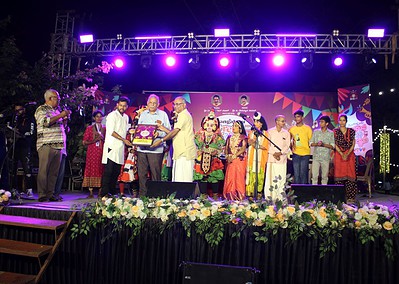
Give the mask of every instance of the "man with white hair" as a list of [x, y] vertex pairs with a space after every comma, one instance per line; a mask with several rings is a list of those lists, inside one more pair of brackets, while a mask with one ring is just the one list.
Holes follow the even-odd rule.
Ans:
[[70, 114], [69, 110], [59, 111], [60, 94], [54, 89], [48, 89], [44, 95], [45, 103], [37, 108], [34, 116], [35, 116], [37, 127], [37, 148], [39, 159], [39, 169], [37, 179], [37, 185], [39, 197], [39, 202], [54, 201], [58, 201], [58, 198], [54, 194], [54, 190], [60, 166], [62, 152], [66, 150], [66, 143], [65, 122], [68, 118]]

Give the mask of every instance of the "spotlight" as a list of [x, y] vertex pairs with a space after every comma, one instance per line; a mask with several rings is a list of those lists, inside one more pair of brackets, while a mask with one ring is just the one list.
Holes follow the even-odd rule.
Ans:
[[273, 57], [272, 61], [273, 61], [274, 66], [279, 67], [280, 67], [284, 64], [285, 60], [285, 59], [284, 55], [280, 52], [276, 53]]
[[254, 36], [260, 36], [260, 30], [259, 29], [255, 29], [253, 32]]
[[383, 91], [379, 91], [378, 93], [379, 95], [383, 95], [385, 93]]
[[117, 68], [122, 68], [124, 65], [124, 61], [121, 59], [119, 58], [115, 60], [114, 63]]
[[80, 35], [80, 43], [90, 43], [94, 41], [93, 36], [92, 34], [88, 34], [86, 35]]
[[188, 37], [189, 39], [193, 39], [194, 37], [194, 33], [193, 32], [189, 32], [188, 35]]
[[117, 40], [122, 40], [122, 34], [117, 34]]
[[199, 55], [197, 54], [195, 54], [189, 58], [188, 62], [190, 66], [194, 69], [199, 69], [201, 65], [199, 61]]
[[395, 88], [391, 88], [390, 91], [391, 93], [395, 92]]
[[257, 52], [251, 52], [250, 55], [249, 61], [249, 65], [250, 69], [255, 69], [259, 66], [261, 61], [260, 56], [261, 55]]
[[374, 29], [368, 29], [368, 37], [371, 38], [383, 38], [384, 36], [385, 30], [383, 29], [378, 29], [372, 28]]
[[370, 54], [366, 54], [364, 58], [363, 67], [366, 70], [368, 70], [372, 68], [376, 65], [377, 61], [375, 57], [373, 56], [375, 55]]
[[214, 36], [217, 37], [229, 37], [230, 35], [230, 29], [226, 29], [225, 28], [221, 29], [214, 29]]
[[150, 68], [152, 63], [152, 59], [151, 55], [142, 55], [140, 60], [140, 64], [142, 68], [147, 69], [149, 69]]
[[301, 59], [301, 63], [304, 68], [308, 70], [312, 69], [313, 67], [313, 53], [309, 52], [304, 52]]
[[335, 36], [339, 36], [339, 32], [340, 34], [339, 30], [335, 29], [334, 31], [333, 29], [332, 35]]
[[341, 55], [337, 54], [333, 56], [332, 59], [333, 65], [336, 67], [341, 67], [343, 64], [343, 57]]
[[165, 60], [165, 64], [169, 67], [174, 67], [176, 64], [176, 57], [173, 55], [167, 55], [166, 59]]
[[220, 66], [224, 68], [228, 66], [230, 62], [230, 60], [228, 56], [227, 55], [223, 55], [219, 58], [219, 62]]

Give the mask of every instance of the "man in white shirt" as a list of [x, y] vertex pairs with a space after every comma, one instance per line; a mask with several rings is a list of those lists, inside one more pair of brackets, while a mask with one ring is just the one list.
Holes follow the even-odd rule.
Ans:
[[128, 107], [129, 99], [125, 97], [120, 97], [117, 102], [116, 109], [107, 115], [106, 122], [106, 133], [102, 159], [102, 163], [106, 165], [102, 179], [102, 187], [101, 196], [112, 195], [116, 194], [116, 183], [121, 167], [124, 163], [124, 150], [125, 144], [132, 147], [132, 143], [126, 139], [127, 131], [130, 127], [129, 122], [129, 118], [125, 113]]
[[166, 136], [160, 140], [156, 140], [151, 147], [158, 147], [162, 142], [173, 139], [173, 158], [172, 181], [183, 182], [192, 182], [193, 180], [194, 161], [197, 154], [197, 149], [194, 140], [193, 120], [191, 115], [186, 108], [186, 100], [182, 97], [177, 97], [174, 101], [174, 108], [177, 115], [177, 121], [175, 122], [173, 130], [169, 130], [164, 127], [160, 126], [159, 129], [166, 132]]

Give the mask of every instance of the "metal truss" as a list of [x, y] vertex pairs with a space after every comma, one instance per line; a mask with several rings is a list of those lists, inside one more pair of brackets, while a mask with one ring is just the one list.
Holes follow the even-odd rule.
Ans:
[[391, 54], [396, 52], [398, 48], [397, 45], [398, 35], [387, 35], [382, 38], [370, 38], [365, 35], [359, 34], [350, 34], [335, 36], [328, 34], [304, 35], [292, 35], [262, 34], [257, 36], [249, 34], [244, 34], [240, 35], [233, 35], [223, 38], [212, 35], [199, 35], [191, 37], [187, 36], [172, 36], [168, 38], [150, 38], [146, 39], [126, 38], [120, 40], [114, 39], [98, 39], [91, 43], [79, 43], [75, 39], [72, 51], [75, 56], [84, 55], [92, 55], [111, 56], [116, 54], [121, 55], [138, 55], [145, 54], [160, 55], [172, 52], [179, 54], [199, 53], [204, 54], [209, 54], [225, 52], [234, 53], [247, 53], [253, 51], [257, 51], [261, 53], [272, 53], [279, 50], [289, 53], [299, 53], [305, 51], [317, 53], [330, 53], [339, 52], [349, 54], [362, 54], [368, 52], [375, 54]]

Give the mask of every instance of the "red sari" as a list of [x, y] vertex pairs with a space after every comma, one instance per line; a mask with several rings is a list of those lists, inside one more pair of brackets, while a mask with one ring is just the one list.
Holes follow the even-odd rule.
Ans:
[[[82, 187], [97, 188], [101, 187], [101, 180], [104, 170], [104, 166], [102, 163], [103, 145], [103, 141], [99, 141], [98, 143], [92, 143], [87, 146], [86, 161], [84, 176], [83, 180]], [[94, 124], [87, 127], [84, 134], [83, 141], [89, 142], [93, 142], [96, 129], [95, 124]], [[101, 134], [105, 137], [105, 126], [102, 126], [100, 130]]]
[[[347, 158], [347, 160], [343, 160], [342, 156], [337, 152], [335, 153], [334, 158], [334, 179], [337, 184], [345, 184], [346, 195], [347, 199], [355, 199], [357, 191], [356, 180], [356, 161], [354, 151], [352, 151]], [[349, 152], [349, 150], [355, 142], [355, 130], [348, 128], [345, 134], [339, 129], [334, 129], [335, 146], [339, 148], [342, 153], [345, 154]]]
[[[246, 185], [245, 181], [246, 173], [246, 151], [244, 153], [236, 157], [232, 162], [227, 164], [224, 185], [223, 194], [224, 198], [231, 200], [241, 200], [245, 198], [245, 193]], [[246, 147], [247, 143], [247, 137], [241, 134], [236, 142], [230, 135], [226, 141], [226, 155], [235, 155], [240, 148]]]

